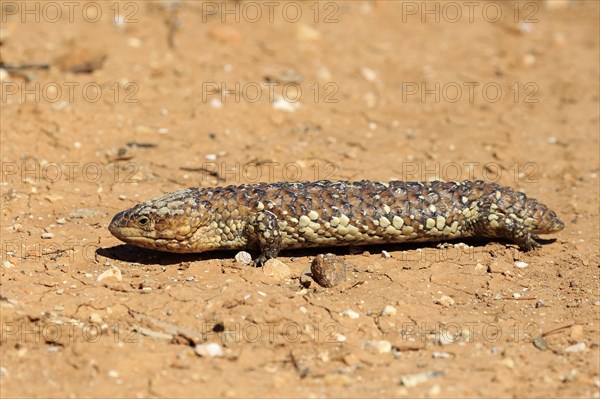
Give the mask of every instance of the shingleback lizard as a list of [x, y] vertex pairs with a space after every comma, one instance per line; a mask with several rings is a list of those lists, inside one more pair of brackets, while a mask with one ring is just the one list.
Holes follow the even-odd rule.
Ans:
[[281, 249], [312, 247], [434, 241], [471, 237], [507, 239], [517, 244], [524, 252], [540, 246], [537, 235], [561, 231], [565, 226], [557, 215], [540, 202], [508, 187], [482, 181], [442, 182], [414, 182], [392, 181], [384, 183], [363, 180], [354, 182], [321, 180], [314, 182], [286, 182], [207, 188], [188, 188], [165, 194], [117, 214], [110, 223], [109, 230], [115, 237], [129, 244], [161, 251], [180, 253], [195, 253], [214, 250], [239, 249], [260, 250], [259, 265], [277, 256]]

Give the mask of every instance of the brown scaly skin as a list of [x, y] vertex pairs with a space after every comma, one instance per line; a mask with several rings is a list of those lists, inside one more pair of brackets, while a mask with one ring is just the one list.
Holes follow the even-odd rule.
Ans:
[[544, 205], [511, 188], [481, 181], [447, 182], [414, 182], [392, 181], [388, 183], [365, 181], [322, 181], [312, 182], [286, 182], [207, 188], [188, 188], [160, 196], [117, 214], [110, 223], [109, 230], [117, 238], [127, 243], [160, 251], [183, 253], [196, 253], [214, 250], [235, 249], [260, 250], [259, 264], [278, 255], [281, 249], [312, 247], [436, 241], [468, 237], [500, 238], [514, 241], [524, 252], [540, 246], [537, 235], [557, 232], [564, 228], [563, 222]]

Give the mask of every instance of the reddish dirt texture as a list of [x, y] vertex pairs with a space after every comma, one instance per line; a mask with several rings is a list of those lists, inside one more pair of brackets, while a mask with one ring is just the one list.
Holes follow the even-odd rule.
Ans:
[[[8, 397], [599, 397], [599, 3], [595, 1], [452, 2], [349, 1], [219, 2], [1, 2], [1, 163], [1, 392]], [[567, 224], [538, 250], [523, 254], [511, 243], [479, 241], [444, 244], [283, 251], [280, 259], [291, 269], [288, 276], [234, 263], [232, 251], [179, 256], [126, 247], [106, 230], [114, 214], [144, 200], [182, 187], [325, 178], [386, 180], [483, 179], [511, 186], [545, 203]], [[302, 287], [299, 277], [316, 255], [332, 251], [350, 265], [346, 282], [332, 288]], [[195, 345], [220, 344], [221, 356], [198, 356]]]

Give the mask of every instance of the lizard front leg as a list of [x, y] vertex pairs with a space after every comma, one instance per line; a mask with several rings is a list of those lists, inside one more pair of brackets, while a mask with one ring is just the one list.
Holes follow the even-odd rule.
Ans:
[[479, 219], [476, 224], [477, 233], [485, 237], [496, 238], [503, 238], [511, 241], [518, 245], [522, 251], [529, 251], [542, 246], [535, 240], [540, 239], [534, 234], [532, 234], [523, 221], [513, 213], [509, 213], [505, 210], [500, 209], [494, 203], [484, 202], [480, 205], [479, 212]]
[[268, 259], [275, 258], [281, 249], [282, 240], [277, 217], [274, 213], [264, 209], [257, 209], [250, 218], [247, 228], [250, 242], [258, 243], [261, 253], [255, 262], [255, 266], [262, 266]]

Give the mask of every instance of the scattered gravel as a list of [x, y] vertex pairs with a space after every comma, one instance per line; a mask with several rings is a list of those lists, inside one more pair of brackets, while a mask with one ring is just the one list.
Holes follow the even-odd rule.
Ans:
[[69, 218], [87, 218], [96, 216], [99, 212], [95, 209], [89, 208], [82, 208], [74, 211], [69, 214]]

